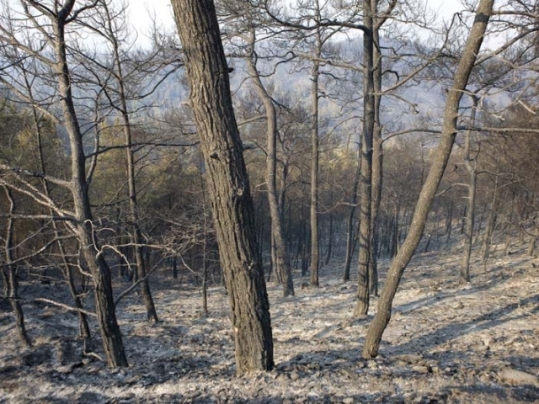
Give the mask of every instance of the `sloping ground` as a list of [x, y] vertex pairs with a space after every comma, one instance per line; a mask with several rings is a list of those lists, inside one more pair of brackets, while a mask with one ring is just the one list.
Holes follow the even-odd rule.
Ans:
[[[380, 357], [373, 361], [363, 361], [359, 355], [369, 318], [359, 321], [351, 318], [354, 301], [355, 283], [342, 284], [339, 268], [325, 269], [320, 289], [300, 289], [301, 279], [297, 280], [297, 296], [283, 299], [279, 285], [269, 284], [275, 344], [276, 371], [235, 379], [233, 343], [227, 313], [228, 301], [221, 287], [209, 289], [210, 317], [200, 317], [201, 296], [199, 291], [168, 282], [154, 285], [161, 323], [153, 327], [144, 323], [144, 312], [136, 296], [120, 304], [120, 317], [131, 368], [110, 371], [98, 359], [82, 356], [82, 343], [74, 337], [77, 331], [76, 317], [51, 307], [26, 305], [29, 332], [36, 345], [30, 350], [20, 348], [10, 314], [0, 310], [0, 402], [89, 403], [247, 402], [252, 403], [334, 402], [429, 403], [504, 403], [539, 402], [539, 271], [523, 251], [504, 258], [491, 260], [485, 273], [480, 262], [473, 262], [471, 285], [460, 287], [457, 282], [459, 256], [436, 252], [417, 255], [407, 270], [395, 302], [393, 318], [384, 336]], [[53, 286], [30, 287], [25, 285], [22, 294], [39, 293], [50, 298], [59, 298], [62, 292]], [[86, 349], [99, 353], [99, 343], [95, 341]], [[381, 262], [382, 270], [389, 262]], [[371, 312], [377, 307], [375, 298]]]

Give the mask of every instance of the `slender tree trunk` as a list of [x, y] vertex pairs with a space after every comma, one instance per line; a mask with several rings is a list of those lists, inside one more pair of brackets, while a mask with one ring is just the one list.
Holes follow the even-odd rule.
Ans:
[[490, 205], [489, 214], [484, 232], [481, 254], [484, 263], [485, 271], [490, 252], [490, 246], [492, 242], [492, 237], [495, 225], [498, 203], [498, 193], [499, 173], [497, 172], [495, 177], [495, 181], [493, 194], [492, 201]]
[[450, 243], [449, 242], [451, 238], [452, 227], [453, 217], [453, 206], [454, 208], [453, 200], [450, 200], [449, 204], [450, 203], [446, 219], [446, 243]]
[[228, 68], [222, 45], [213, 0], [172, 0], [176, 23], [183, 47], [187, 75], [191, 90], [190, 99], [194, 118], [200, 139], [206, 167], [209, 197], [211, 201], [220, 254], [221, 265], [223, 269], [232, 312], [231, 317], [236, 349], [236, 370], [238, 375], [258, 370], [270, 370], [274, 367], [272, 333], [268, 299], [261, 258], [257, 244], [253, 205], [247, 173], [243, 156], [243, 148], [233, 110], [228, 73]]
[[[5, 239], [5, 255], [7, 271], [7, 276], [5, 280], [7, 281], [7, 287], [6, 294], [10, 301], [11, 306], [15, 316], [15, 322], [19, 337], [22, 343], [27, 347], [32, 346], [31, 342], [26, 330], [24, 319], [24, 313], [19, 300], [18, 289], [18, 281], [16, 268], [13, 263], [13, 251], [14, 219], [10, 216], [7, 221], [7, 225]], [[15, 202], [9, 189], [5, 186], [3, 186], [7, 198], [9, 202], [9, 214], [12, 215], [15, 211]]]
[[371, 255], [369, 263], [369, 289], [371, 294], [377, 296], [378, 294], [378, 262], [379, 232], [379, 213], [381, 200], [383, 175], [382, 173], [383, 157], [381, 130], [380, 124], [376, 124], [374, 132], [373, 145], [372, 172], [372, 188], [371, 219]]
[[391, 238], [391, 250], [390, 255], [392, 259], [397, 255], [400, 241], [399, 238], [400, 211], [400, 207], [399, 203], [396, 199], [395, 201], [394, 216], [392, 233]]
[[248, 60], [248, 65], [249, 73], [255, 85], [255, 89], [264, 106], [267, 118], [267, 144], [266, 175], [267, 193], [270, 210], [272, 241], [272, 259], [274, 271], [279, 274], [283, 284], [283, 294], [285, 297], [294, 295], [294, 288], [289, 256], [283, 234], [283, 228], [282, 215], [279, 204], [278, 197], [276, 176], [277, 162], [277, 115], [273, 101], [267, 91], [262, 82], [255, 63], [255, 33], [254, 28], [251, 29], [250, 50], [250, 56]]
[[351, 204], [350, 210], [347, 222], [347, 241], [346, 248], [345, 265], [343, 277], [343, 281], [346, 282], [350, 280], [350, 269], [354, 251], [355, 237], [356, 232], [354, 227], [356, 204], [357, 206], [358, 189], [361, 176], [361, 151], [359, 151], [359, 155], [357, 168], [354, 180], [352, 187]]
[[429, 211], [446, 167], [455, 140], [459, 106], [462, 95], [465, 89], [477, 58], [492, 11], [494, 0], [480, 0], [473, 25], [459, 62], [452, 87], [448, 93], [443, 118], [442, 133], [440, 143], [435, 151], [432, 165], [425, 183], [421, 191], [408, 236], [391, 265], [380, 297], [376, 314], [367, 331], [363, 353], [363, 358], [372, 358], [377, 357], [382, 335], [390, 320], [393, 300], [403, 273], [418, 245], [424, 230]]
[[[469, 268], [473, 239], [473, 231], [475, 216], [475, 203], [477, 176], [476, 164], [475, 159], [472, 159], [471, 154], [471, 131], [467, 131], [465, 142], [464, 161], [466, 169], [469, 175], [467, 214], [465, 220], [465, 238], [463, 256], [460, 271], [460, 283], [470, 283], [470, 278]], [[471, 127], [475, 126], [478, 98], [474, 94], [471, 116]]]
[[[371, 197], [371, 255], [369, 265], [369, 285], [370, 293], [376, 296], [378, 295], [378, 269], [379, 225], [379, 214], [382, 194], [383, 174], [382, 125], [380, 119], [380, 112], [382, 88], [382, 56], [380, 48], [379, 30], [382, 24], [386, 21], [387, 17], [378, 17], [378, 8], [379, 0], [372, 0], [372, 9], [374, 17], [373, 26], [373, 73], [374, 105], [373, 144], [371, 186], [372, 184]], [[396, 3], [392, 3], [391, 8], [395, 7]]]
[[177, 279], [178, 277], [177, 257], [175, 254], [172, 258], [172, 275], [173, 279]]
[[158, 323], [158, 318], [155, 306], [146, 274], [146, 266], [144, 260], [142, 249], [143, 239], [138, 218], [137, 205], [137, 195], [135, 173], [135, 153], [132, 143], [132, 135], [130, 117], [128, 110], [124, 76], [120, 53], [120, 45], [116, 37], [115, 30], [113, 26], [113, 18], [110, 14], [107, 6], [105, 4], [105, 9], [108, 15], [107, 21], [108, 25], [108, 38], [112, 46], [114, 58], [114, 62], [115, 74], [118, 96], [124, 135], [126, 159], [127, 163], [126, 167], [128, 187], [129, 215], [129, 219], [132, 227], [132, 242], [134, 246], [135, 263], [136, 267], [134, 271], [135, 275], [134, 280], [139, 282], [140, 289], [144, 302], [147, 315], [147, 320], [153, 323]]
[[361, 176], [360, 199], [360, 225], [359, 254], [357, 304], [354, 311], [355, 317], [367, 315], [369, 307], [369, 265], [371, 258], [371, 239], [372, 175], [373, 134], [375, 122], [374, 64], [373, 23], [373, 11], [371, 0], [363, 0], [363, 25], [371, 32], [364, 32], [363, 43], [363, 54], [365, 70], [364, 81], [364, 116], [361, 151]]
[[71, 189], [76, 220], [73, 229], [80, 242], [83, 257], [89, 268], [93, 278], [96, 309], [104, 349], [109, 367], [128, 366], [120, 330], [117, 322], [113, 298], [112, 285], [110, 269], [101, 252], [97, 240], [97, 236], [94, 228], [88, 191], [89, 185], [87, 181], [85, 169], [86, 165], [82, 136], [73, 101], [71, 79], [67, 61], [65, 34], [65, 26], [75, 2], [70, 0], [58, 13], [53, 21], [55, 34], [54, 44], [57, 61], [55, 65], [59, 88], [60, 102], [64, 117], [64, 123], [69, 139], [71, 159]]
[[[315, 287], [319, 287], [319, 235], [318, 212], [318, 194], [319, 154], [319, 129], [318, 125], [319, 121], [319, 63], [315, 60], [312, 70], [312, 130], [311, 137], [311, 204], [310, 208], [311, 228], [311, 261], [310, 266], [311, 270], [310, 277], [310, 284]], [[320, 44], [320, 34], [317, 30], [317, 43]], [[320, 56], [319, 46], [317, 51], [318, 59]]]

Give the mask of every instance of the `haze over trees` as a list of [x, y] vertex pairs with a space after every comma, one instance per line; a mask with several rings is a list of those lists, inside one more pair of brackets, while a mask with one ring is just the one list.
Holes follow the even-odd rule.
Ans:
[[355, 299], [349, 301], [350, 319], [370, 324], [355, 357], [377, 358], [403, 274], [417, 251], [451, 251], [462, 257], [458, 274], [462, 288], [477, 283], [477, 256], [485, 272], [492, 264], [492, 257], [509, 255], [522, 246], [533, 259], [539, 234], [537, 95], [537, 47], [539, 11], [533, 1], [478, 0], [442, 23], [422, 2], [365, 1], [171, 0], [177, 32], [161, 33], [157, 16], [149, 47], [140, 48], [125, 13], [129, 4], [110, 0], [2, 0], [0, 22], [0, 257], [2, 290], [1, 313], [11, 318], [21, 349], [33, 350], [36, 339], [25, 311], [48, 310], [76, 315], [79, 342], [86, 357], [102, 357], [109, 367], [128, 367], [130, 352], [118, 319], [141, 303], [146, 320], [158, 327], [160, 307], [153, 292], [172, 294], [194, 287], [201, 289], [201, 315], [210, 319], [208, 287], [227, 291], [237, 376], [275, 368], [275, 349], [271, 317], [280, 301], [269, 302], [266, 283], [280, 285], [284, 301], [295, 301], [302, 287], [317, 291], [329, 276], [347, 283], [354, 278]]

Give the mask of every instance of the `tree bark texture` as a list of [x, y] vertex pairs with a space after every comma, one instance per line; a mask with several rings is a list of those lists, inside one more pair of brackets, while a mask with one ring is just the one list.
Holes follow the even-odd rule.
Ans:
[[375, 120], [374, 68], [373, 23], [373, 12], [371, 0], [364, 0], [363, 5], [363, 24], [369, 32], [364, 32], [363, 47], [363, 60], [365, 72], [364, 79], [364, 117], [361, 147], [361, 154], [360, 218], [358, 278], [357, 304], [353, 314], [357, 317], [367, 315], [369, 307], [369, 264], [371, 257], [371, 233], [372, 175], [372, 168], [373, 136]]
[[492, 11], [494, 0], [480, 0], [474, 21], [455, 74], [453, 84], [448, 93], [444, 111], [442, 133], [440, 142], [435, 151], [432, 165], [425, 183], [421, 191], [414, 213], [411, 226], [408, 235], [398, 253], [394, 259], [388, 272], [386, 281], [380, 297], [376, 314], [367, 331], [363, 353], [363, 358], [372, 358], [377, 357], [382, 336], [390, 320], [393, 300], [403, 273], [418, 245], [424, 230], [429, 211], [445, 169], [455, 140], [460, 101], [477, 58]]
[[231, 308], [231, 317], [235, 341], [237, 374], [241, 375], [251, 371], [273, 369], [273, 346], [269, 304], [263, 273], [262, 262], [257, 245], [253, 205], [243, 154], [243, 149], [232, 105], [227, 64], [222, 45], [213, 0], [172, 0], [176, 23], [181, 39], [191, 92], [190, 96], [191, 106], [199, 135], [207, 172], [206, 176], [219, 248], [221, 264], [223, 269]]

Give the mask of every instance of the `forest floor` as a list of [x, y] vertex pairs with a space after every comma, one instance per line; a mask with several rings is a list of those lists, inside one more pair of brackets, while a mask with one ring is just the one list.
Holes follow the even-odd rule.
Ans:
[[[473, 256], [471, 269], [472, 283], [464, 286], [457, 284], [460, 255], [454, 251], [420, 253], [415, 256], [404, 276], [395, 302], [392, 320], [384, 335], [379, 357], [371, 361], [361, 360], [361, 350], [368, 324], [376, 308], [377, 298], [373, 299], [369, 317], [363, 320], [352, 319], [356, 282], [343, 283], [340, 264], [323, 268], [320, 289], [300, 288], [304, 279], [296, 278], [296, 297], [282, 298], [280, 285], [269, 283], [276, 366], [274, 371], [236, 378], [232, 335], [228, 314], [228, 300], [221, 286], [209, 289], [209, 317], [201, 316], [201, 291], [168, 279], [153, 282], [154, 294], [161, 322], [154, 326], [146, 324], [144, 310], [136, 294], [121, 302], [118, 312], [130, 367], [123, 369], [108, 369], [102, 361], [82, 355], [82, 343], [77, 337], [77, 317], [56, 307], [26, 303], [25, 310], [29, 333], [34, 343], [31, 349], [20, 347], [10, 311], [0, 308], [0, 403], [188, 403], [302, 403], [306, 402], [329, 403], [510, 403], [539, 402], [539, 268], [539, 260], [528, 257], [522, 248], [503, 258], [492, 258], [484, 271], [482, 262]], [[42, 296], [68, 301], [59, 285], [34, 285], [22, 283], [22, 296]], [[102, 355], [97, 336], [89, 348]], [[382, 282], [389, 262], [381, 261]]]

